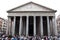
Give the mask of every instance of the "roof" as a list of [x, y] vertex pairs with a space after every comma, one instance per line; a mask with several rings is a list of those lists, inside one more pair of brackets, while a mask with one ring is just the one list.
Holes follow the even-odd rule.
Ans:
[[59, 14], [56, 20], [59, 21], [60, 21], [60, 16]]
[[0, 19], [4, 20], [4, 19], [0, 17]]
[[[7, 13], [19, 13], [22, 12], [20, 13], [27, 12], [56, 12], [58, 10], [54, 10], [52, 9], [41, 5], [33, 2], [29, 2], [27, 3], [22, 5], [14, 8], [10, 10], [7, 11]], [[50, 10], [52, 11], [11, 11], [16, 9], [22, 7], [28, 4], [29, 4], [32, 3], [34, 4], [45, 8]]]
[[4, 20], [5, 21], [7, 20], [5, 19], [0, 17], [0, 19]]

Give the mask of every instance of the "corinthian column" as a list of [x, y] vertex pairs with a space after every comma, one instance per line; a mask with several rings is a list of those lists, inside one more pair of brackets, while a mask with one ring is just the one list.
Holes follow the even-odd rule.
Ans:
[[43, 35], [43, 20], [42, 16], [40, 16], [40, 20], [41, 32], [41, 38]]
[[47, 16], [47, 24], [48, 36], [50, 36], [50, 26], [49, 23], [50, 25], [49, 20], [49, 16]]
[[26, 16], [26, 36], [28, 36], [28, 30], [29, 20], [29, 16]]
[[7, 30], [9, 35], [10, 35], [10, 31], [11, 23], [11, 17], [8, 17], [8, 28], [7, 26], [8, 29]]
[[53, 18], [53, 22], [54, 26], [53, 24], [54, 30], [55, 35], [58, 35], [57, 30], [57, 25], [56, 20], [54, 15]]
[[36, 16], [34, 16], [34, 37], [36, 34]]
[[19, 30], [19, 34], [21, 37], [22, 29], [22, 16], [20, 16], [20, 25]]
[[14, 20], [12, 30], [12, 35], [16, 34], [15, 33], [15, 27], [16, 17], [14, 15]]

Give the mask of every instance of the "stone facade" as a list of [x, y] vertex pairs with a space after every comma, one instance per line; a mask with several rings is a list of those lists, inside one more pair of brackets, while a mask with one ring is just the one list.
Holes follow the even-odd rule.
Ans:
[[60, 35], [60, 16], [59, 14], [56, 20], [57, 24], [58, 35], [59, 33]]
[[[27, 3], [23, 5], [12, 9], [7, 11], [8, 13], [8, 19], [11, 23], [11, 25], [10, 23], [8, 27], [9, 29], [9, 34], [15, 35], [13, 34], [19, 34], [21, 36], [23, 34], [27, 36], [29, 35], [30, 36], [40, 35], [41, 36], [48, 36], [53, 35], [51, 36], [56, 35], [58, 35], [57, 30], [57, 28], [55, 18], [55, 14], [56, 10], [51, 9], [41, 5], [37, 4], [33, 2], [28, 2], [30, 3]], [[10, 30], [10, 28], [11, 28], [11, 29]]]
[[0, 17], [0, 34], [1, 32], [7, 34], [7, 30], [8, 22], [7, 20]]

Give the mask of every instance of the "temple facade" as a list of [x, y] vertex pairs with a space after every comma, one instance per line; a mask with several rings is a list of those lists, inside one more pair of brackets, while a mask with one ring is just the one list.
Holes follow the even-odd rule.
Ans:
[[7, 11], [8, 15], [8, 19], [10, 23], [11, 22], [10, 24], [9, 22], [8, 28], [8, 32], [7, 33], [12, 35], [16, 34], [21, 35], [23, 34], [27, 36], [29, 35], [30, 36], [40, 35], [41, 36], [49, 36], [53, 35], [51, 36], [58, 35], [57, 31], [57, 27], [55, 19], [55, 12], [57, 11], [50, 8], [37, 4], [33, 2], [28, 2], [30, 3], [27, 3], [12, 9]]

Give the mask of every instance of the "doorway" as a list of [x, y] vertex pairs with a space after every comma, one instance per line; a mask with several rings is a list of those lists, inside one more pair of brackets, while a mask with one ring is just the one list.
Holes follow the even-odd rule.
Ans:
[[33, 30], [34, 25], [32, 24], [34, 24], [33, 20], [33, 16], [29, 16], [29, 26], [28, 30], [29, 28], [28, 34], [29, 32], [29, 36], [33, 36], [33, 32], [34, 28]]
[[44, 36], [48, 36], [47, 24], [47, 17], [45, 16], [43, 16], [43, 34]]
[[16, 22], [15, 27], [15, 34], [17, 34], [18, 36], [19, 32], [19, 27], [20, 17], [17, 16], [16, 19], [16, 20], [15, 24]]

